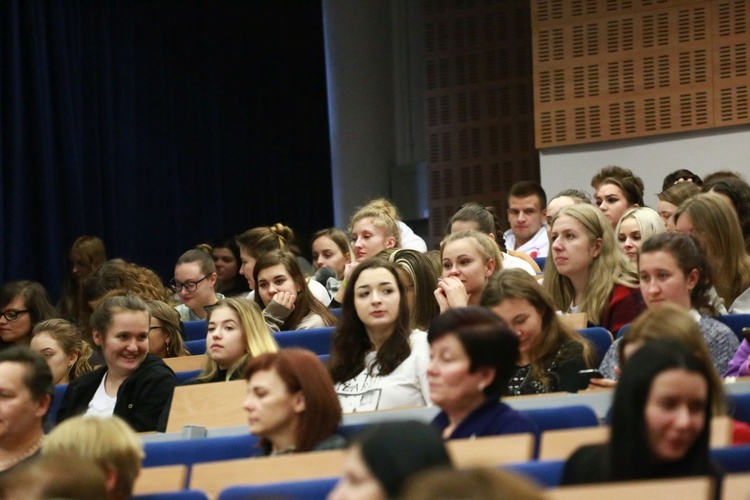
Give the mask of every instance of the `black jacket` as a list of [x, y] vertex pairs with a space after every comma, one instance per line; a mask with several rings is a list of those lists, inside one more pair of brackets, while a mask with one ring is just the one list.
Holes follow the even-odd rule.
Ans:
[[[159, 428], [158, 420], [166, 403], [171, 400], [172, 393], [176, 384], [175, 373], [158, 357], [149, 353], [133, 374], [124, 381], [118, 390], [116, 403], [113, 414], [124, 419], [136, 432], [157, 431], [162, 432], [166, 429]], [[58, 423], [70, 417], [85, 413], [91, 400], [94, 396], [107, 370], [106, 365], [79, 377], [68, 385], [58, 415]]]

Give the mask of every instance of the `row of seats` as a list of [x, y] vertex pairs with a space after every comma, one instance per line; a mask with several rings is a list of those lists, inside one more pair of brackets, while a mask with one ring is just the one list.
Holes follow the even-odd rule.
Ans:
[[[187, 481], [186, 466], [157, 467], [144, 469], [136, 485], [136, 499], [161, 498], [213, 498], [225, 499], [281, 497], [286, 498], [324, 498], [334, 485], [340, 472], [344, 454], [341, 450], [255, 459], [235, 460], [196, 465], [191, 478]], [[494, 455], [509, 445], [507, 441], [512, 438], [522, 441], [523, 436], [504, 436], [448, 442], [449, 451], [457, 467], [463, 468], [481, 465], [493, 467], [501, 466], [529, 477], [545, 488], [557, 488], [560, 484], [565, 460], [531, 461], [510, 464], [497, 460]], [[750, 473], [750, 446], [712, 449], [711, 455], [728, 474]], [[709, 491], [693, 485], [693, 490], [681, 492], [673, 487], [666, 498], [711, 498]], [[598, 496], [557, 496], [562, 491], [582, 493], [574, 488], [551, 491], [551, 498], [613, 498], [602, 494], [601, 486], [586, 486], [596, 491]], [[741, 498], [734, 495], [739, 491], [745, 499], [750, 483], [745, 481], [741, 489], [730, 476], [728, 483], [733, 485], [733, 493], [722, 498]], [[634, 483], [628, 483], [627, 496], [615, 495], [615, 498], [635, 498], [639, 489]], [[174, 491], [169, 497], [156, 494], [170, 490]], [[679, 482], [695, 480], [682, 478]]]

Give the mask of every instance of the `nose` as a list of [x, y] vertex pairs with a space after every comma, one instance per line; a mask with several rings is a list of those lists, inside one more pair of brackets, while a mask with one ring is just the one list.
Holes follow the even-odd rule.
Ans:
[[454, 276], [458, 276], [460, 274], [455, 264], [452, 264], [445, 274], [446, 274], [446, 277]]
[[278, 292], [274, 285], [269, 285], [268, 288], [268, 293], [271, 297], [275, 296]]
[[355, 249], [359, 249], [363, 248], [362, 237], [359, 237], [354, 240], [354, 245]]
[[434, 376], [436, 373], [436, 363], [435, 359], [431, 359], [428, 363], [427, 367], [426, 372], [428, 376]]
[[316, 267], [319, 268], [323, 267], [325, 265], [324, 258], [323, 256], [319, 256], [317, 260], [316, 261]]
[[382, 302], [382, 299], [380, 295], [377, 291], [374, 291], [371, 295], [371, 302], [375, 304], [378, 304]]
[[185, 286], [183, 286], [178, 293], [178, 294], [182, 297], [186, 296], [189, 292], [187, 290]]
[[248, 412], [254, 409], [254, 398], [250, 395], [248, 395], [245, 399], [243, 403], [243, 408]]
[[127, 349], [131, 352], [137, 351], [138, 350], [137, 339], [134, 338], [130, 340], [127, 346]]
[[558, 251], [562, 249], [562, 245], [561, 238], [562, 237], [558, 236], [552, 241], [552, 248]]
[[215, 339], [217, 339], [221, 338], [221, 329], [219, 328], [215, 328], [213, 332], [211, 332], [211, 337]]
[[675, 427], [681, 429], [689, 427], [691, 423], [691, 414], [690, 409], [685, 405], [681, 405], [676, 411], [674, 423]]
[[629, 237], [624, 241], [623, 245], [626, 249], [627, 248], [631, 249], [635, 247], [633, 240]]
[[518, 213], [517, 220], [520, 221], [525, 221], [526, 215], [523, 211], [522, 211]]

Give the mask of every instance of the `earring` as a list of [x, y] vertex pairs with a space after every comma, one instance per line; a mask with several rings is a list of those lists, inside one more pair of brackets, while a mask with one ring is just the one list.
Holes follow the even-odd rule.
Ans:
[[485, 384], [482, 382], [480, 382], [478, 386], [480, 393], [485, 388]]

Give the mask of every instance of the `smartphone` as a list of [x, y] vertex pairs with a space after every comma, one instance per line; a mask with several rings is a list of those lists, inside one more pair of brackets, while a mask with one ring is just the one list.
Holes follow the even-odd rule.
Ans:
[[741, 332], [745, 340], [749, 343], [750, 343], [750, 327], [744, 327]]
[[585, 380], [587, 386], [591, 379], [599, 379], [604, 378], [601, 372], [597, 369], [585, 369], [587, 370], [582, 370], [578, 371], [580, 379]]

